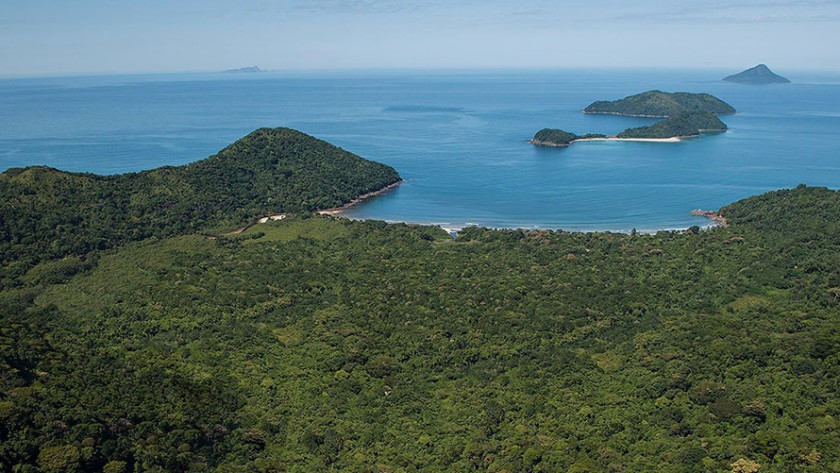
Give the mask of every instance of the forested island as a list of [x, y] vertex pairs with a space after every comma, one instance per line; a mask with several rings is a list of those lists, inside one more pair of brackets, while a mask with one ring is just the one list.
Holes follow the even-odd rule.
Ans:
[[565, 147], [577, 141], [622, 140], [631, 141], [678, 141], [682, 139], [698, 137], [705, 133], [725, 132], [729, 127], [716, 116], [736, 113], [734, 107], [712, 95], [703, 93], [670, 93], [654, 90], [615, 101], [602, 101], [594, 102], [584, 109], [584, 113], [624, 115], [638, 117], [666, 118], [652, 125], [627, 129], [614, 136], [590, 133], [581, 136], [563, 130], [546, 128], [538, 132], [529, 142], [537, 146], [558, 147]]
[[567, 146], [576, 141], [600, 138], [607, 138], [607, 136], [602, 134], [593, 134], [579, 135], [559, 129], [550, 129], [546, 128], [537, 132], [537, 133], [530, 142], [538, 146], [561, 147]]
[[[398, 181], [397, 172], [293, 130], [259, 130], [205, 161], [109, 178], [33, 167], [0, 174], [0, 248], [3, 258], [0, 292], [0, 471], [216, 472], [327, 471], [739, 472], [834, 471], [840, 468], [840, 192], [804, 186], [749, 198], [720, 209], [727, 226], [660, 232], [654, 235], [466, 228], [454, 240], [440, 228], [316, 216], [311, 212]], [[259, 216], [281, 211], [290, 215], [225, 236]]]
[[682, 92], [670, 93], [657, 90], [653, 90], [614, 101], [596, 101], [585, 108], [583, 113], [598, 114], [610, 114], [643, 117], [663, 118], [691, 112], [705, 112], [717, 115], [727, 115], [736, 113], [735, 108], [718, 98], [706, 93], [690, 93]]
[[690, 112], [675, 115], [649, 126], [628, 129], [618, 134], [617, 138], [649, 138], [654, 139], [699, 137], [702, 133], [715, 133], [727, 131], [728, 127], [716, 115], [706, 112]]
[[764, 64], [759, 64], [759, 65], [736, 74], [728, 76], [722, 79], [722, 81], [743, 84], [758, 85], [765, 84], [773, 84], [790, 83], [790, 80], [774, 73]]
[[677, 140], [698, 137], [706, 133], [715, 133], [724, 132], [728, 129], [727, 125], [714, 115], [706, 112], [691, 112], [675, 115], [649, 126], [627, 129], [612, 137], [601, 134], [591, 134], [579, 135], [559, 129], [542, 129], [530, 141], [534, 146], [565, 147], [575, 142], [582, 141], [619, 140]]

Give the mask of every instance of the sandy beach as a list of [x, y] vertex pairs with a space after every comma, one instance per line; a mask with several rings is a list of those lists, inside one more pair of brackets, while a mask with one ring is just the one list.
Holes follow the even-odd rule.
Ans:
[[691, 137], [682, 137], [660, 138], [627, 138], [609, 137], [604, 138], [588, 138], [573, 140], [572, 143], [576, 142], [597, 141], [616, 141], [639, 142], [645, 142], [668, 143], [678, 142]]
[[402, 179], [379, 190], [358, 196], [349, 202], [339, 207], [328, 209], [320, 210], [316, 213], [320, 215], [339, 215], [348, 208], [368, 198], [382, 194], [395, 188], [404, 182]]

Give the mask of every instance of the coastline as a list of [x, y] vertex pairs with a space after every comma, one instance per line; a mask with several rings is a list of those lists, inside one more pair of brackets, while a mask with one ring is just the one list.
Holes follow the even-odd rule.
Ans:
[[[599, 115], [610, 115], [630, 117], [641, 118], [670, 118], [670, 115], [656, 115], [634, 114], [630, 114], [619, 112], [595, 111], [588, 111], [584, 109], [580, 111], [585, 114]], [[733, 113], [713, 113], [713, 115], [720, 116], [728, 116], [737, 114], [737, 111]]]
[[574, 140], [567, 144], [563, 144], [532, 139], [528, 141], [532, 145], [545, 147], [564, 148], [568, 147], [572, 143], [578, 140]]
[[318, 210], [316, 214], [323, 215], [339, 215], [344, 211], [368, 198], [383, 194], [395, 188], [404, 182], [404, 178], [397, 181], [381, 189], [357, 196], [347, 203], [341, 206], [328, 209]]
[[697, 136], [678, 136], [680, 137], [658, 138], [620, 138], [616, 137], [598, 138], [585, 138], [571, 141], [572, 143], [576, 142], [595, 141], [614, 141], [637, 142], [646, 142], [669, 143], [679, 142], [688, 139], [696, 137]]
[[568, 147], [572, 144], [578, 142], [612, 141], [631, 142], [671, 143], [674, 143], [698, 137], [699, 135], [694, 136], [685, 136], [665, 138], [620, 138], [616, 137], [594, 138], [583, 138], [570, 141], [568, 144], [561, 144], [537, 140], [532, 139], [528, 141], [532, 145], [545, 147], [564, 148]]
[[587, 111], [585, 108], [580, 111], [585, 114], [602, 115], [611, 115], [631, 117], [640, 118], [669, 118], [669, 115], [654, 115], [634, 114], [630, 114], [618, 112], [594, 111]]
[[[320, 215], [340, 215], [341, 212], [354, 205], [370, 197], [382, 194], [396, 187], [404, 182], [404, 178], [379, 190], [360, 195], [354, 198], [349, 202], [339, 207], [329, 209], [317, 210], [315, 212]], [[278, 221], [287, 218], [287, 213], [279, 213], [261, 217], [243, 227], [227, 232], [216, 235], [210, 235], [210, 238], [215, 238], [218, 236], [230, 236], [240, 234], [256, 225], [266, 223], [270, 221]]]
[[695, 209], [689, 213], [693, 216], [702, 217], [706, 218], [715, 222], [719, 225], [724, 227], [728, 225], [727, 219], [718, 212], [720, 211], [710, 210]]

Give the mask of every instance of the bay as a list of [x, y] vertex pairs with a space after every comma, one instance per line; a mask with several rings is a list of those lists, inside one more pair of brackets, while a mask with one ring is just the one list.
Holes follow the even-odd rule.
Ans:
[[[394, 166], [407, 181], [396, 189], [347, 210], [345, 216], [433, 224], [455, 229], [472, 224], [492, 227], [614, 231], [674, 229], [709, 223], [688, 213], [695, 208], [714, 209], [748, 196], [801, 183], [836, 188], [840, 182], [840, 155], [837, 142], [840, 129], [840, 76], [806, 71], [785, 74], [795, 82], [789, 85], [749, 86], [719, 82], [727, 70], [608, 70], [438, 71], [270, 73], [249, 75], [191, 74], [0, 79], [0, 170], [27, 165], [45, 165], [72, 171], [112, 174], [187, 163], [207, 157], [258, 127], [295, 127], [367, 158]], [[615, 99], [651, 89], [712, 93], [733, 105], [740, 113], [722, 118], [731, 127], [729, 132], [676, 143], [587, 142], [562, 149], [532, 147], [526, 140], [544, 126], [578, 132], [612, 133], [653, 122], [649, 119], [581, 114], [580, 110], [594, 100]]]

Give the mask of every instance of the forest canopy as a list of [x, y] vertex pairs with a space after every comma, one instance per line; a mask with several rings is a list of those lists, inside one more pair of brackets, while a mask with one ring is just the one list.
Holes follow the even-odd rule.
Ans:
[[[9, 202], [2, 205], [5, 285], [0, 290], [0, 471], [29, 472], [521, 471], [574, 472], [838, 471], [840, 463], [840, 192], [803, 186], [746, 199], [719, 210], [729, 225], [651, 235], [467, 228], [454, 240], [441, 228], [316, 216], [310, 212], [397, 180], [397, 173], [291, 130], [261, 130], [209, 160], [189, 166], [107, 178], [38, 168], [5, 172], [0, 180], [5, 197], [43, 209], [45, 221]], [[238, 224], [257, 215], [283, 210], [295, 214], [227, 236], [203, 234], [211, 226]], [[117, 221], [117, 209], [129, 210], [141, 221], [115, 231], [104, 223]], [[60, 202], [87, 203], [78, 213]], [[201, 197], [220, 206], [195, 208]], [[298, 194], [280, 188], [278, 182], [289, 183]]]

